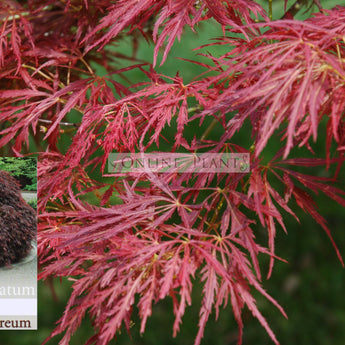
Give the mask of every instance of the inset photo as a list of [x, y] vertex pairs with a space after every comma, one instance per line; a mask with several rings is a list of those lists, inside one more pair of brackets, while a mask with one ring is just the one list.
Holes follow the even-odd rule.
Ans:
[[37, 210], [37, 158], [19, 157], [0, 157], [0, 330], [17, 329], [37, 329]]

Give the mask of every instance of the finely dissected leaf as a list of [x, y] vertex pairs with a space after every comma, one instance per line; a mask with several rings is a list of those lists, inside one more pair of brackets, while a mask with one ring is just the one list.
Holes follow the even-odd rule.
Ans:
[[200, 345], [201, 340], [208, 318], [211, 313], [214, 302], [218, 289], [217, 275], [216, 275], [215, 271], [212, 267], [204, 270], [204, 275], [201, 280], [205, 280], [203, 294], [204, 294], [202, 304], [200, 311], [199, 329], [195, 343]]
[[[143, 27], [151, 24], [149, 19], [158, 14], [157, 19], [152, 26], [153, 35], [153, 39], [156, 44], [154, 54], [154, 65], [156, 63], [159, 49], [163, 46], [164, 42], [167, 41], [163, 54], [162, 63], [166, 60], [167, 55], [176, 38], [180, 37], [185, 26], [188, 25], [192, 28], [200, 21], [212, 17], [223, 26], [229, 25], [237, 28], [241, 27], [243, 20], [247, 23], [253, 22], [250, 16], [251, 11], [256, 16], [260, 15], [265, 17], [265, 14], [261, 7], [251, 1], [245, 0], [207, 1], [209, 0], [200, 1], [197, 5], [194, 0], [171, 0], [167, 2], [157, 2], [150, 0], [139, 1], [133, 0], [121, 0], [107, 9], [109, 13], [103, 17], [98, 25], [85, 37], [84, 41], [89, 43], [87, 49], [89, 50], [99, 45], [102, 47], [116, 37], [128, 26], [132, 31], [136, 26]], [[97, 37], [97, 32], [108, 29], [101, 37]], [[163, 27], [162, 32], [158, 35], [159, 29]]]
[[[266, 146], [269, 140], [278, 129], [283, 129], [286, 140], [284, 158], [288, 155], [294, 145], [306, 145], [311, 136], [316, 140], [318, 126], [323, 116], [328, 116], [333, 126], [333, 132], [337, 132], [341, 128], [338, 120], [341, 116], [342, 110], [338, 107], [340, 94], [344, 95], [344, 65], [341, 55], [344, 49], [344, 43], [341, 38], [344, 31], [341, 21], [341, 16], [336, 16], [332, 12], [334, 21], [339, 20], [339, 28], [332, 30], [323, 22], [321, 26], [314, 21], [298, 22], [287, 20], [270, 23], [270, 30], [261, 35], [248, 39], [229, 38], [222, 40], [217, 44], [234, 46], [230, 53], [218, 59], [213, 58], [217, 63], [216, 69], [220, 65], [226, 66], [227, 70], [213, 78], [214, 83], [219, 83], [223, 80], [229, 80], [228, 86], [223, 92], [207, 113], [219, 111], [223, 114], [232, 111], [239, 113], [227, 122], [227, 131], [223, 138], [229, 140], [240, 127], [246, 118], [256, 118], [255, 130], [256, 138], [255, 153], [257, 157]], [[344, 12], [344, 8], [339, 8], [339, 15]], [[268, 26], [259, 23], [258, 27]]]
[[[316, 193], [321, 191], [331, 198], [338, 202], [341, 205], [345, 207], [344, 191], [335, 187], [326, 184], [334, 179], [307, 175], [281, 167], [278, 168], [284, 171], [284, 182], [286, 182], [289, 189], [289, 194], [294, 196], [298, 205], [307, 212], [320, 224], [327, 234], [331, 241], [335, 249], [340, 262], [344, 265], [342, 257], [339, 250], [334, 241], [330, 231], [326, 224], [326, 220], [317, 212], [315, 203], [309, 194], [295, 185], [291, 180], [292, 177], [301, 183], [310, 190]], [[321, 161], [311, 162], [307, 159], [297, 159], [280, 162], [281, 163], [308, 165], [319, 165]], [[327, 160], [323, 160], [324, 164], [326, 164]]]

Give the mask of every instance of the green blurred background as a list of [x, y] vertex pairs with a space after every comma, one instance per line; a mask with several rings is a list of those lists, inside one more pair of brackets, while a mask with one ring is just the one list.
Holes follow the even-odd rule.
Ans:
[[[302, 212], [297, 212], [301, 220], [300, 224], [290, 216], [286, 216], [287, 235], [280, 228], [277, 234], [276, 245], [276, 253], [290, 263], [276, 262], [271, 279], [263, 281], [263, 286], [284, 308], [290, 319], [285, 319], [276, 308], [260, 295], [254, 292], [260, 310], [266, 318], [281, 344], [322, 345], [326, 344], [339, 345], [345, 344], [345, 271], [342, 267], [328, 238], [319, 225], [309, 217], [305, 217]], [[125, 330], [110, 344], [133, 345], [162, 345], [193, 344], [197, 332], [198, 316], [202, 293], [200, 284], [196, 281], [193, 291], [193, 305], [187, 309], [180, 332], [176, 338], [172, 338], [173, 313], [170, 300], [163, 301], [154, 306], [153, 315], [148, 321], [144, 335], [139, 335], [140, 322], [134, 310], [134, 323], [130, 338]], [[71, 282], [65, 279], [39, 283], [38, 308], [39, 331], [0, 331], [0, 345], [31, 345], [40, 344], [52, 331], [56, 322], [62, 315], [71, 290]], [[178, 57], [196, 60], [196, 52], [191, 49], [210, 42], [210, 39], [221, 35], [218, 25], [211, 21], [199, 26], [196, 34], [187, 29], [180, 42], [175, 43], [166, 62], [158, 71], [173, 77], [179, 69], [182, 78], [188, 81], [203, 71], [196, 65], [174, 59]], [[212, 314], [206, 328], [202, 344], [226, 345], [236, 344], [238, 332], [232, 313], [229, 304], [220, 314], [217, 322]], [[345, 210], [322, 195], [316, 198], [321, 213], [327, 220], [341, 252], [345, 257], [345, 238], [343, 234], [345, 221]], [[254, 345], [274, 344], [256, 319], [246, 309], [243, 314], [244, 324], [243, 345]], [[82, 325], [70, 342], [71, 345], [81, 345], [93, 334], [89, 319], [85, 319]], [[152, 62], [153, 46], [145, 42], [140, 42], [138, 58]], [[283, 12], [283, 1], [273, 1], [273, 10], [274, 18], [279, 18]], [[125, 39], [116, 49], [120, 52], [131, 54], [131, 42]], [[259, 226], [255, 229], [257, 238], [264, 244], [267, 240], [265, 230]], [[320, 141], [314, 148], [321, 157], [325, 154], [321, 136]], [[321, 1], [325, 8], [331, 8], [340, 2], [335, 0]], [[268, 269], [268, 258], [261, 256], [263, 277]], [[131, 78], [133, 82], [140, 81], [141, 74], [132, 73]], [[46, 344], [50, 345], [58, 344], [60, 337], [55, 337]], [[208, 50], [215, 54], [222, 54], [215, 48], [210, 46]], [[339, 186], [344, 189], [344, 175], [342, 173]], [[327, 175], [321, 168], [313, 168], [319, 169], [318, 174]], [[249, 138], [243, 136], [238, 139], [245, 141]], [[98, 73], [103, 73], [101, 67]]]

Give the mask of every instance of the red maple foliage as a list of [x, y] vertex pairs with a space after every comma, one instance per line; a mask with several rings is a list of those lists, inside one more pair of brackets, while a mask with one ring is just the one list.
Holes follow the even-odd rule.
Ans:
[[[73, 290], [65, 311], [51, 337], [65, 331], [61, 345], [66, 345], [86, 314], [90, 316], [96, 334], [87, 343], [106, 345], [116, 334], [123, 323], [129, 331], [133, 307], [136, 302], [142, 322], [140, 332], [144, 331], [154, 303], [167, 297], [172, 297], [174, 318], [173, 335], [178, 332], [186, 307], [190, 304], [194, 279], [199, 279], [203, 285], [203, 296], [195, 345], [200, 344], [207, 321], [212, 311], [230, 303], [239, 327], [239, 345], [242, 339], [242, 310], [246, 306], [265, 328], [275, 344], [279, 342], [257, 307], [251, 289], [256, 289], [269, 300], [285, 315], [284, 310], [264, 289], [258, 255], [264, 253], [270, 257], [269, 277], [275, 260], [275, 237], [278, 225], [285, 230], [283, 210], [296, 218], [296, 208], [301, 208], [318, 222], [330, 238], [341, 262], [342, 258], [325, 220], [317, 210], [312, 193], [322, 192], [345, 207], [344, 190], [333, 185], [344, 159], [345, 141], [344, 113], [345, 101], [345, 6], [323, 11], [304, 21], [292, 19], [292, 12], [287, 12], [282, 20], [271, 21], [263, 8], [252, 0], [116, 0], [3, 0], [0, 5], [0, 145], [16, 156], [35, 152], [39, 154], [39, 254], [42, 279], [53, 276], [74, 278]], [[111, 152], [142, 152], [160, 149], [163, 144], [173, 151], [192, 152], [239, 152], [251, 154], [250, 173], [157, 174], [148, 172], [123, 176], [107, 175], [106, 165]], [[189, 25], [195, 31], [201, 21], [214, 20], [223, 30], [224, 35], [211, 44], [225, 47], [227, 52], [219, 57], [200, 52], [209, 62], [193, 61], [206, 70], [187, 84], [180, 75], [171, 76], [158, 74], [156, 64], [162, 50], [161, 65], [168, 58], [171, 47]], [[134, 50], [141, 38], [154, 42], [154, 58], [151, 65], [119, 52], [116, 47], [124, 37], [132, 37]], [[311, 151], [311, 142], [316, 140], [325, 127], [326, 158], [297, 158], [295, 147], [305, 147]], [[300, 172], [299, 167], [338, 166], [334, 178]], [[268, 244], [265, 248], [255, 240], [256, 223], [268, 230]], [[281, 139], [273, 158], [267, 161], [265, 150], [273, 138]], [[237, 133], [251, 133], [251, 144], [246, 146], [237, 141]], [[142, 79], [133, 83], [125, 76], [132, 71], [141, 73]], [[92, 203], [86, 196], [91, 194], [97, 197], [99, 203]], [[101, 65], [106, 73], [96, 73]], [[127, 61], [127, 67], [120, 66], [120, 61]]]

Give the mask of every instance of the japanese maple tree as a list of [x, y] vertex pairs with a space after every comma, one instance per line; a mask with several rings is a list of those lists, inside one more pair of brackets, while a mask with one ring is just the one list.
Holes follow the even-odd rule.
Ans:
[[35, 212], [24, 200], [21, 195], [19, 184], [15, 178], [10, 175], [7, 171], [0, 170], [0, 255], [0, 268], [5, 266], [9, 267], [13, 264], [18, 262], [27, 256], [32, 248], [32, 243], [36, 238], [37, 225]]
[[[245, 307], [258, 319], [274, 343], [278, 344], [278, 340], [258, 308], [252, 290], [257, 290], [285, 314], [283, 308], [263, 288], [263, 277], [258, 256], [262, 253], [270, 258], [267, 276], [272, 275], [275, 260], [281, 260], [275, 250], [276, 231], [286, 231], [285, 216], [297, 217], [296, 211], [299, 207], [316, 220], [328, 235], [342, 264], [342, 258], [325, 219], [318, 211], [314, 196], [321, 192], [345, 207], [345, 189], [335, 185], [344, 158], [345, 142], [344, 112], [345, 104], [345, 6], [324, 11], [319, 1], [298, 1], [291, 7], [286, 6], [282, 19], [272, 16], [272, 2], [267, 3], [268, 11], [252, 0], [117, 0], [3, 0], [0, 5], [0, 144], [3, 154], [19, 156], [36, 153], [39, 158], [38, 172], [39, 184], [38, 199], [39, 219], [38, 248], [41, 271], [39, 278], [68, 277], [74, 281], [73, 290], [64, 313], [50, 338], [64, 331], [60, 345], [67, 344], [85, 316], [89, 316], [95, 331], [87, 344], [107, 345], [124, 324], [129, 332], [134, 305], [138, 308], [143, 333], [154, 303], [167, 297], [172, 299], [174, 317], [173, 336], [178, 332], [187, 306], [191, 304], [191, 293], [196, 280], [203, 285], [203, 293], [195, 344], [200, 344], [208, 318], [213, 311], [218, 315], [220, 307], [230, 304], [239, 328], [238, 344], [242, 341], [242, 312]], [[156, 173], [148, 171], [138, 174], [113, 175], [107, 171], [107, 161], [112, 152], [155, 152], [250, 153], [250, 173]], [[222, 34], [195, 51], [195, 59], [180, 58], [204, 71], [187, 82], [181, 75], [163, 75], [158, 68], [167, 61], [172, 47], [188, 27], [195, 31], [206, 21], [222, 28]], [[136, 54], [145, 40], [154, 44], [153, 59], [140, 60]], [[304, 21], [293, 19], [300, 6], [320, 11]], [[324, 141], [325, 157], [313, 152], [313, 143], [320, 138]], [[258, 225], [267, 230], [267, 246], [256, 239]], [[130, 38], [133, 54], [121, 52], [121, 43]], [[319, 166], [332, 171], [332, 176], [322, 176], [314, 169]], [[299, 152], [304, 149], [312, 154], [302, 158]], [[243, 142], [239, 139], [242, 132], [247, 139]]]

